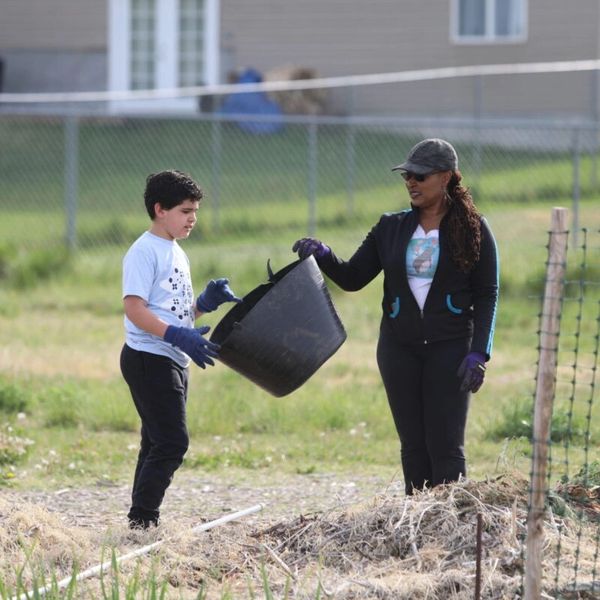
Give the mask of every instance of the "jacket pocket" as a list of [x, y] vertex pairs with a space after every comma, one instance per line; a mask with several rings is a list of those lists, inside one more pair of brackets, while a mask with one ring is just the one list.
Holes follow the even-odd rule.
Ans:
[[461, 315], [463, 313], [463, 309], [459, 307], [455, 306], [454, 302], [453, 304], [453, 299], [451, 294], [447, 294], [446, 297], [446, 306], [450, 312], [457, 315]]

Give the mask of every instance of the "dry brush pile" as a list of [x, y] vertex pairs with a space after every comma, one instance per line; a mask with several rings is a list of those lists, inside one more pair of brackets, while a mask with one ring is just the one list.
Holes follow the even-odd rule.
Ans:
[[[121, 566], [121, 579], [152, 576], [168, 582], [168, 598], [195, 598], [200, 591], [208, 598], [239, 598], [264, 597], [310, 599], [319, 598], [472, 599], [475, 587], [477, 514], [482, 516], [481, 597], [487, 599], [519, 598], [523, 580], [523, 551], [528, 493], [528, 482], [514, 475], [481, 482], [460, 482], [409, 497], [384, 492], [368, 502], [343, 509], [306, 515], [274, 523], [266, 523], [264, 516], [252, 523], [241, 521], [195, 535], [183, 524], [166, 526], [150, 533], [133, 533], [126, 530], [103, 532], [66, 527], [61, 520], [40, 508], [0, 504], [0, 548], [4, 561], [0, 577], [14, 585], [14, 570], [7, 565], [44, 564], [53, 569], [57, 578], [68, 576], [76, 562], [81, 570], [99, 562], [98, 546], [115, 547], [119, 555], [160, 538], [165, 540], [156, 556], [141, 558]], [[569, 511], [559, 518], [550, 507], [545, 523], [544, 588], [549, 597], [592, 598], [600, 596], [599, 565], [598, 548], [600, 523], [589, 518], [578, 519]], [[98, 589], [98, 582], [90, 580], [79, 584], [93, 598]]]

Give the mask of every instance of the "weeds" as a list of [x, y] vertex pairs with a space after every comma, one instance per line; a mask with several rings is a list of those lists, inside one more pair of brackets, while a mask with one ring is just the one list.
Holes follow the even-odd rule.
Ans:
[[[492, 438], [498, 441], [507, 438], [524, 438], [530, 440], [533, 434], [533, 401], [517, 401], [504, 407], [501, 417], [488, 428], [487, 432]], [[553, 412], [551, 423], [551, 442], [585, 443], [586, 439], [586, 431], [585, 418], [558, 407]]]
[[33, 251], [21, 256], [16, 256], [5, 261], [0, 278], [4, 275], [3, 279], [11, 286], [19, 290], [34, 288], [41, 283], [71, 270], [73, 258], [67, 247], [62, 245], [41, 250]]
[[[111, 552], [110, 568], [99, 572], [97, 586], [100, 592], [91, 592], [85, 583], [78, 568], [74, 566], [72, 574], [60, 580], [56, 571], [47, 575], [41, 566], [32, 573], [30, 583], [23, 574], [31, 557], [26, 557], [25, 564], [15, 569], [15, 585], [13, 590], [0, 574], [0, 600], [26, 599], [31, 600], [72, 600], [86, 596], [99, 600], [162, 600], [175, 597], [167, 579], [159, 577], [153, 568], [145, 577], [141, 575], [139, 562], [132, 574], [127, 579], [118, 563], [116, 552], [112, 547]], [[289, 578], [284, 587], [283, 595], [276, 597], [271, 589], [268, 574], [263, 563], [260, 568], [261, 583], [265, 600], [273, 600], [277, 597], [286, 600], [292, 596]], [[208, 590], [205, 581], [200, 581], [195, 600], [207, 600]], [[234, 600], [234, 596], [225, 586], [220, 593], [220, 600]], [[255, 598], [252, 579], [247, 579], [248, 598]]]
[[29, 390], [23, 386], [11, 382], [0, 375], [0, 411], [9, 414], [21, 412], [25, 411], [30, 404], [31, 398], [31, 394]]
[[24, 461], [27, 455], [28, 449], [33, 443], [33, 441], [16, 434], [11, 425], [5, 424], [0, 430], [0, 486], [15, 477], [15, 465]]

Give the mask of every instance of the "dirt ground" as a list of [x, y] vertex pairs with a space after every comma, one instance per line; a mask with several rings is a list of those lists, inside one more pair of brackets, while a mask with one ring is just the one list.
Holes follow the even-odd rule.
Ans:
[[[266, 471], [222, 471], [218, 473], [178, 472], [163, 502], [161, 528], [146, 532], [130, 532], [126, 524], [130, 487], [101, 481], [84, 488], [65, 488], [48, 491], [5, 489], [0, 496], [0, 551], [14, 564], [23, 562], [23, 547], [30, 548], [56, 569], [58, 578], [72, 573], [74, 556], [81, 570], [97, 564], [99, 546], [117, 547], [120, 555], [165, 542], [157, 556], [143, 558], [128, 562], [121, 574], [125, 582], [154, 575], [169, 583], [167, 598], [196, 599], [205, 588], [207, 600], [261, 597], [265, 576], [270, 590], [268, 597], [305, 600], [323, 597], [350, 600], [369, 598], [401, 600], [466, 600], [473, 597], [477, 520], [482, 523], [482, 600], [501, 600], [520, 597], [523, 563], [522, 542], [526, 527], [528, 480], [508, 475], [480, 482], [463, 481], [406, 498], [399, 472], [374, 471], [359, 474], [341, 473], [286, 474]], [[597, 525], [593, 522], [560, 518], [552, 512], [544, 524], [546, 540], [543, 563], [545, 589], [550, 596], [581, 600], [597, 597]], [[263, 509], [205, 532], [194, 531], [194, 526], [261, 504]], [[91, 577], [78, 589], [79, 597], [101, 598], [99, 578]], [[29, 575], [24, 582], [31, 586]]]
[[[368, 500], [378, 493], [403, 491], [402, 475], [390, 473], [356, 475], [331, 473], [302, 475], [233, 470], [229, 472], [195, 474], [188, 471], [179, 471], [167, 491], [161, 511], [161, 519], [164, 524], [177, 521], [179, 525], [201, 523], [258, 504], [263, 505], [263, 510], [249, 517], [250, 521], [267, 523], [320, 511], [325, 511]], [[37, 490], [26, 491], [2, 490], [4, 500], [16, 503], [26, 502], [42, 506], [69, 525], [96, 529], [124, 525], [130, 500], [130, 484], [118, 485], [100, 481], [93, 486], [78, 488], [67, 487], [48, 492]]]
[[[12, 539], [15, 534], [31, 546], [35, 544], [41, 554], [58, 569], [58, 577], [68, 575], [73, 550], [78, 556], [82, 569], [99, 562], [98, 544], [112, 540], [121, 555], [159, 540], [165, 540], [169, 549], [166, 554], [175, 553], [175, 558], [166, 562], [165, 568], [173, 571], [167, 576], [171, 585], [167, 598], [195, 598], [199, 588], [196, 584], [198, 570], [211, 570], [210, 564], [222, 562], [222, 546], [245, 541], [249, 532], [267, 530], [274, 525], [337, 509], [343, 509], [371, 499], [378, 493], [403, 493], [403, 482], [388, 474], [357, 475], [326, 473], [302, 475], [256, 471], [230, 470], [199, 475], [195, 472], [182, 470], [177, 473], [165, 497], [161, 512], [161, 528], [144, 533], [128, 534], [126, 515], [130, 504], [130, 485], [99, 481], [87, 487], [67, 487], [51, 490], [27, 490], [3, 489], [0, 495], [0, 527], [5, 523]], [[240, 519], [223, 524], [208, 532], [191, 534], [197, 541], [190, 543], [190, 531], [201, 524], [261, 504], [261, 509]], [[80, 592], [94, 598], [97, 592], [97, 578], [87, 580]], [[12, 542], [5, 540], [4, 554], [22, 557]], [[213, 584], [208, 598], [221, 598], [221, 589]], [[133, 560], [125, 568], [125, 577], [132, 578]], [[242, 589], [248, 585], [243, 575]], [[147, 558], [143, 562], [152, 565], [152, 559]], [[198, 553], [205, 558], [193, 559]]]

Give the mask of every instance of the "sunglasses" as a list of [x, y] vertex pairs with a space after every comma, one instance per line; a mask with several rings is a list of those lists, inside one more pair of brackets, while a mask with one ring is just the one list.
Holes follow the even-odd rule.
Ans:
[[414, 179], [418, 182], [422, 182], [426, 180], [432, 173], [424, 174], [419, 174], [408, 171], [404, 171], [400, 173], [402, 177], [405, 181], [409, 181], [410, 179]]

